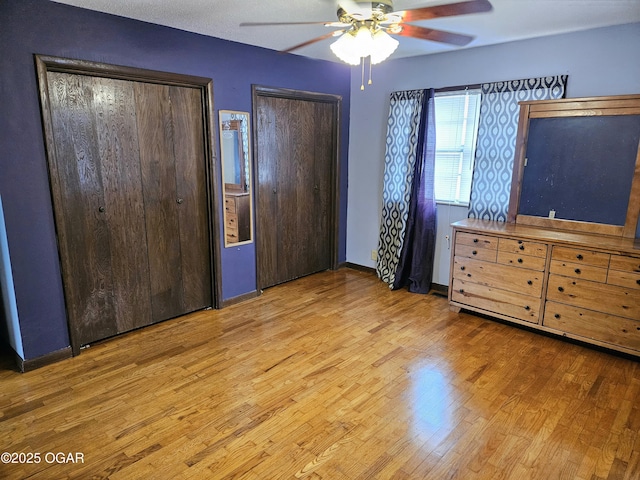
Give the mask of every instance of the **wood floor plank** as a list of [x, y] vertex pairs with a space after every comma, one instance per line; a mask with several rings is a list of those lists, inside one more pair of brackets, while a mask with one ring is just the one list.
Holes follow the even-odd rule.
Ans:
[[583, 479], [637, 479], [640, 471], [640, 369], [636, 360], [552, 338], [464, 312], [450, 312], [445, 297], [393, 291], [367, 272], [345, 269], [317, 274], [266, 290], [261, 296], [223, 309], [203, 311], [148, 327], [84, 349], [79, 356], [23, 374], [0, 368], [0, 434], [2, 451], [19, 453], [80, 452], [85, 463], [0, 463], [0, 479], [100, 478], [120, 480], [156, 478], [189, 479], [211, 478], [340, 480], [375, 479], [546, 480], [552, 478]]

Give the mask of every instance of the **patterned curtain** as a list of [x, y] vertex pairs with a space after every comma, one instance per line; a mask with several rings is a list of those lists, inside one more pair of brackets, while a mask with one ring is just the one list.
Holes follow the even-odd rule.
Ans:
[[436, 144], [435, 121], [435, 91], [430, 89], [423, 107], [418, 138], [418, 148], [408, 217], [402, 251], [392, 288], [397, 289], [406, 286], [411, 293], [428, 294], [431, 288], [436, 237], [436, 207], [434, 190], [435, 178], [435, 158]]
[[390, 100], [390, 108], [387, 129], [383, 192], [383, 202], [378, 249], [377, 276], [392, 288], [402, 251], [409, 212], [416, 160], [418, 156], [420, 125], [420, 121], [427, 92], [423, 90], [392, 92]]
[[519, 108], [518, 102], [525, 101], [564, 98], [568, 75], [483, 84], [479, 124], [469, 212], [469, 218], [474, 218], [506, 222], [509, 201], [517, 132]]

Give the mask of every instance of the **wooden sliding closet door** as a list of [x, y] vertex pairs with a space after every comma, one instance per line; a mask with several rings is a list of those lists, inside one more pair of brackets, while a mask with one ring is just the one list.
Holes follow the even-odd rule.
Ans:
[[47, 72], [51, 133], [56, 155], [48, 155], [61, 262], [72, 344], [76, 350], [82, 345], [155, 322], [210, 306], [212, 301], [202, 105], [199, 90], [195, 89], [69, 73]]
[[334, 267], [334, 260], [336, 223], [335, 218], [336, 193], [337, 117], [337, 103], [304, 98], [290, 98], [258, 94], [255, 98], [257, 160], [257, 247], [259, 288], [264, 288]]

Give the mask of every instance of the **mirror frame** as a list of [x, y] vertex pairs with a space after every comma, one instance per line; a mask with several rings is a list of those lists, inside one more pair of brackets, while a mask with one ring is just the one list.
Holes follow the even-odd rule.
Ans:
[[585, 116], [605, 116], [636, 115], [640, 114], [640, 95], [616, 96], [530, 101], [519, 102], [520, 108], [514, 166], [513, 170], [507, 222], [588, 233], [594, 233], [629, 238], [635, 237], [640, 215], [640, 141], [635, 160], [635, 166], [624, 226], [523, 215], [519, 214], [520, 198], [524, 173], [528, 138], [529, 120], [533, 118], [551, 118]]
[[[224, 244], [226, 248], [249, 244], [254, 241], [253, 208], [251, 130], [250, 117], [249, 112], [229, 110], [219, 110], [219, 131], [220, 161], [222, 185], [222, 193], [224, 201], [223, 215], [224, 219]], [[245, 185], [225, 182], [225, 161], [229, 161], [229, 157], [232, 153], [225, 151], [224, 134], [231, 130], [238, 130], [238, 150], [244, 158], [237, 167]], [[231, 121], [246, 125], [246, 131], [242, 131], [241, 128], [231, 128]], [[233, 162], [238, 161], [234, 155]]]

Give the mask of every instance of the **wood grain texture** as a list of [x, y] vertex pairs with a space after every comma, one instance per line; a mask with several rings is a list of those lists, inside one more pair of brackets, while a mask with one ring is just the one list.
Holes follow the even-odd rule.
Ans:
[[142, 176], [150, 276], [152, 317], [154, 322], [174, 317], [182, 313], [183, 300], [181, 259], [176, 177], [176, 166], [174, 150], [174, 135], [171, 114], [171, 100], [168, 86], [137, 82], [134, 85], [137, 126], [139, 134], [140, 165]]
[[269, 93], [254, 95], [257, 120], [256, 141], [257, 198], [256, 203], [258, 278], [259, 289], [334, 267], [335, 261], [337, 219], [335, 208], [337, 202], [335, 185], [337, 177], [336, 159], [337, 145], [337, 102], [303, 92], [293, 95], [288, 91], [281, 97]]
[[100, 142], [96, 128], [93, 83], [90, 77], [53, 72], [49, 74], [48, 92], [51, 108], [51, 121], [48, 126], [52, 131], [56, 154], [48, 156], [54, 202], [58, 237], [71, 336], [74, 347], [116, 334], [118, 329], [113, 319], [115, 315], [113, 276], [110, 261], [110, 238], [106, 215], [99, 210], [105, 206], [105, 200], [100, 162]]
[[113, 274], [113, 298], [115, 309], [113, 320], [116, 324], [118, 333], [128, 331], [151, 323], [150, 291], [143, 192], [140, 163], [133, 84], [127, 81], [96, 77], [90, 77], [95, 101], [92, 113], [95, 119], [99, 150], [99, 164], [105, 201], [104, 205], [110, 243], [109, 260]]
[[313, 275], [269, 289], [261, 296], [222, 310], [203, 311], [142, 329], [87, 349], [80, 356], [24, 374], [0, 370], [0, 435], [3, 452], [82, 452], [84, 464], [0, 464], [2, 479], [100, 478], [119, 479], [147, 478], [338, 479], [458, 479], [462, 480], [635, 479], [640, 473], [640, 364], [634, 361], [468, 314], [450, 312], [445, 298], [391, 291], [371, 274], [345, 269]]
[[176, 199], [179, 228], [180, 258], [183, 302], [180, 314], [211, 306], [212, 301], [208, 214], [207, 207], [207, 183], [206, 183], [203, 120], [200, 91], [194, 88], [170, 87], [171, 115], [173, 134], [176, 183]]

